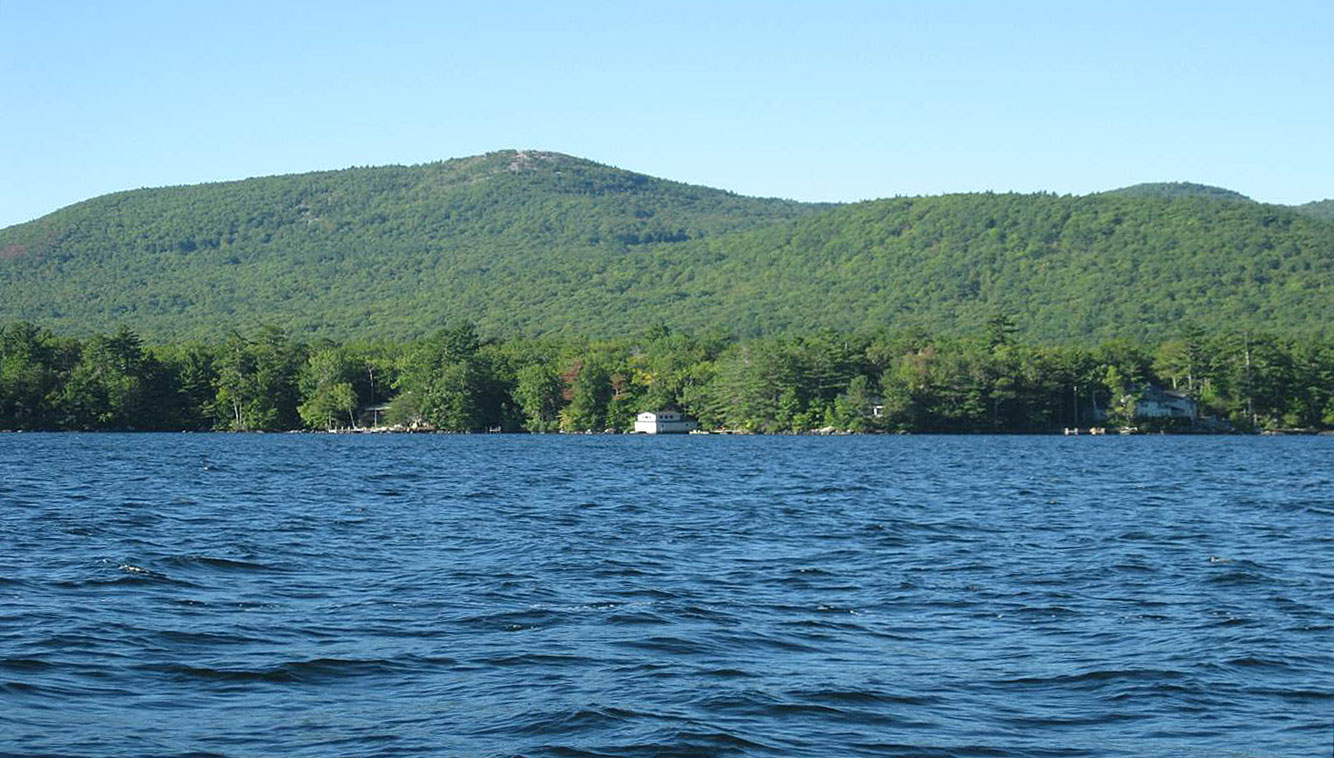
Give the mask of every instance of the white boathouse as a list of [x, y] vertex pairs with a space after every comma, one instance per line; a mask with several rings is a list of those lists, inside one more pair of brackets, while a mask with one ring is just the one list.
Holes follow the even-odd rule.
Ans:
[[698, 428], [697, 422], [684, 416], [680, 413], [675, 411], [659, 411], [655, 412], [644, 412], [637, 415], [634, 425], [633, 433], [657, 434], [688, 433]]

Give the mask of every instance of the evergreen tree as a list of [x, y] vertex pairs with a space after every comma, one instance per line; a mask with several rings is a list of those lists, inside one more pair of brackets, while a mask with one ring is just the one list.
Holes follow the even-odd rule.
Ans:
[[352, 381], [354, 368], [341, 349], [335, 346], [326, 346], [311, 352], [300, 375], [300, 384], [303, 400], [297, 409], [307, 427], [331, 430], [345, 422], [347, 426], [356, 427], [355, 411], [357, 400]]

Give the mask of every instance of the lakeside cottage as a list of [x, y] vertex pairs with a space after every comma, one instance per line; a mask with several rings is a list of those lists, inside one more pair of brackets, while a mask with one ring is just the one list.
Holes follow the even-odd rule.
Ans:
[[656, 434], [679, 434], [688, 433], [698, 428], [698, 424], [695, 420], [687, 418], [677, 411], [665, 411], [645, 412], [638, 414], [634, 423], [633, 433]]
[[1150, 384], [1142, 388], [1142, 393], [1135, 403], [1135, 417], [1143, 419], [1194, 419], [1198, 416], [1196, 402], [1185, 392], [1164, 389]]

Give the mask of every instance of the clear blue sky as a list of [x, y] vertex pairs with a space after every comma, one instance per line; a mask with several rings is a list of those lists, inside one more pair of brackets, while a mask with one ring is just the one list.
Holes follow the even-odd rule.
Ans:
[[1056, 1], [784, 2], [502, 2], [225, 0], [0, 0], [0, 226], [28, 220], [84, 198], [124, 189], [386, 163], [419, 163], [512, 147], [551, 149], [654, 175], [757, 195], [826, 201], [979, 190], [1085, 193], [1143, 181], [1186, 180], [1225, 186], [1267, 202], [1298, 203], [1334, 196], [1334, 1]]

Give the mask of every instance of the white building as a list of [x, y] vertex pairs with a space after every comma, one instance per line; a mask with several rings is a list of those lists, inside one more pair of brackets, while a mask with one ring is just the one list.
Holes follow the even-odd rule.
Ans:
[[1194, 419], [1197, 414], [1196, 404], [1187, 393], [1173, 390], [1166, 390], [1150, 385], [1143, 388], [1141, 397], [1135, 403], [1135, 418], [1175, 418]]
[[698, 428], [697, 422], [692, 419], [688, 419], [678, 412], [672, 411], [659, 411], [657, 412], [644, 412], [637, 415], [634, 425], [633, 433], [658, 434], [687, 433]]

